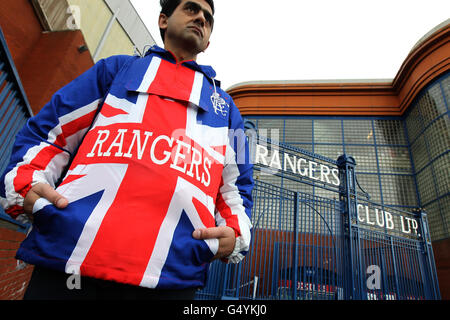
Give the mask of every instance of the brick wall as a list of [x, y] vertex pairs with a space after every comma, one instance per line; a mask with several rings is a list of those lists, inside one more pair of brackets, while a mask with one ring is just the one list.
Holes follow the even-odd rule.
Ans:
[[448, 237], [447, 239], [436, 241], [432, 243], [434, 255], [436, 263], [437, 273], [438, 277], [441, 296], [442, 300], [450, 300], [450, 240]]
[[0, 226], [0, 300], [21, 300], [24, 294], [34, 266], [26, 265], [23, 269], [23, 264], [18, 267], [18, 263], [15, 258], [15, 254], [21, 242], [25, 238], [25, 234], [20, 232], [15, 231], [7, 227]]

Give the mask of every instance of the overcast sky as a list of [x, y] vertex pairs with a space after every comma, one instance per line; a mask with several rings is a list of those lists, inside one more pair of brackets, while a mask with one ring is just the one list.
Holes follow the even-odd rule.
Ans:
[[[222, 81], [222, 87], [226, 89], [238, 83], [257, 80], [315, 80], [338, 79], [390, 79], [394, 78], [408, 54], [416, 43], [435, 26], [450, 18], [450, 0], [444, 0], [307, 0], [215, 0], [215, 24], [210, 46], [206, 51], [198, 56], [198, 63], [213, 66], [217, 73], [217, 79]], [[159, 46], [163, 46], [159, 33], [157, 21], [160, 10], [159, 0], [131, 0], [136, 9]]]

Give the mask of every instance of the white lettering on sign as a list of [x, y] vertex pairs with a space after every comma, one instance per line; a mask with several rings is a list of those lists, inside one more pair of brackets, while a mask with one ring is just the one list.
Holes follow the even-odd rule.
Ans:
[[280, 155], [278, 150], [272, 150], [270, 155], [268, 148], [262, 145], [256, 144], [255, 160], [254, 163], [265, 165], [277, 170], [289, 171], [300, 176], [307, 177], [313, 180], [319, 181], [337, 186], [340, 186], [339, 171], [337, 168], [331, 168], [325, 165], [293, 155], [293, 156], [286, 153], [283, 154], [284, 159], [283, 163], [280, 159]]
[[389, 212], [385, 211], [375, 208], [372, 210], [367, 206], [362, 204], [358, 204], [357, 209], [357, 213], [358, 221], [370, 225], [377, 226], [383, 228], [385, 227], [390, 230], [398, 230], [406, 234], [418, 234], [418, 223], [416, 219], [403, 216], [399, 216], [398, 219], [399, 221], [394, 222], [394, 216]]

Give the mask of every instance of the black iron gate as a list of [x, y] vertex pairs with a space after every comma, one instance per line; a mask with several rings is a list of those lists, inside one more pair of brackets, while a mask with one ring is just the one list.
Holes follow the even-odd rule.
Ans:
[[227, 264], [217, 261], [211, 264], [207, 285], [197, 295], [197, 299], [235, 299], [354, 300], [440, 299], [439, 289], [426, 216], [424, 212], [411, 213], [383, 206], [370, 201], [366, 193], [359, 188], [355, 172], [356, 163], [353, 158], [342, 155], [337, 161], [264, 138], [249, 134], [255, 167], [255, 187], [253, 193], [254, 207], [252, 213], [252, 244], [249, 253], [239, 265]]

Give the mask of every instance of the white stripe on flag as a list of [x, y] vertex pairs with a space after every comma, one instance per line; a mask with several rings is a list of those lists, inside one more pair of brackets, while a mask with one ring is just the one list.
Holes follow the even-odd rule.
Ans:
[[[214, 218], [214, 204], [213, 199], [197, 187], [185, 180], [179, 177], [177, 183], [174, 193], [165, 218], [161, 226], [150, 258], [142, 280], [140, 284], [141, 287], [155, 288], [158, 284], [160, 276], [168, 255], [171, 244], [173, 239], [173, 235], [178, 224], [183, 210], [187, 215], [195, 229], [201, 228], [205, 228], [205, 226], [200, 218], [192, 201], [193, 197], [200, 201], [203, 205], [207, 207], [210, 213]], [[217, 239], [207, 239], [205, 241], [213, 254], [217, 253], [219, 243]]]
[[[66, 272], [69, 273], [76, 267], [80, 267], [85, 259], [92, 245], [103, 220], [114, 200], [128, 167], [126, 164], [102, 164], [78, 165], [70, 174], [84, 175], [82, 178], [78, 179], [76, 184], [69, 184], [63, 185], [57, 189], [59, 193], [67, 198], [71, 203], [100, 191], [104, 191], [100, 200], [90, 215], [84, 226], [83, 230], [71, 255], [66, 264]], [[100, 175], [104, 179], [97, 179]]]
[[204, 77], [202, 73], [198, 72], [195, 72], [195, 76], [193, 85], [190, 98], [189, 101], [194, 104], [198, 106], [200, 105], [200, 101], [203, 84]]
[[145, 74], [142, 82], [140, 86], [137, 91], [142, 92], [148, 92], [148, 90], [155, 78], [158, 70], [161, 63], [161, 58], [155, 57], [154, 56]]

